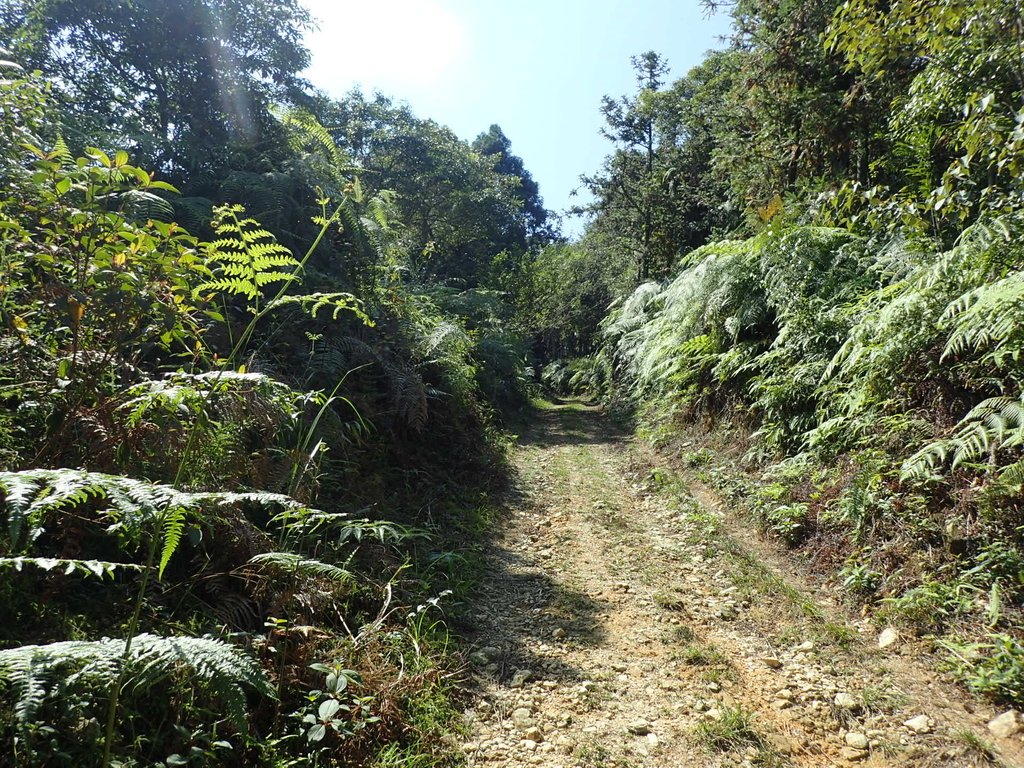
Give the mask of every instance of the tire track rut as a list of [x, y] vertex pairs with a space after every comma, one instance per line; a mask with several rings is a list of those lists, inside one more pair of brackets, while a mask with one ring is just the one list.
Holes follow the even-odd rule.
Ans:
[[[867, 626], [846, 620], [828, 598], [785, 574], [785, 564], [728, 535], [714, 499], [705, 490], [651, 466], [651, 457], [613, 429], [597, 410], [573, 404], [540, 411], [516, 450], [517, 488], [488, 559], [488, 568], [473, 615], [476, 631], [471, 662], [476, 698], [465, 714], [468, 735], [462, 745], [469, 766], [539, 765], [554, 768], [613, 766], [980, 766], [993, 764], [966, 732], [990, 742], [984, 723], [993, 713], [895, 650], [879, 651]], [[1020, 741], [1000, 743], [1003, 765], [1021, 765]]]

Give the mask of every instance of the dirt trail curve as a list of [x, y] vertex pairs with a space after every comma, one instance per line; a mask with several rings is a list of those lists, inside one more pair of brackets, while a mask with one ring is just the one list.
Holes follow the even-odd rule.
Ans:
[[[824, 594], [808, 587], [750, 538], [730, 535], [713, 498], [695, 483], [652, 468], [642, 448], [616, 432], [599, 412], [575, 404], [541, 412], [515, 451], [519, 487], [489, 558], [489, 567], [473, 617], [477, 630], [471, 668], [480, 695], [464, 715], [468, 727], [462, 746], [469, 766], [550, 766], [594, 768], [601, 766], [1023, 766], [1020, 736], [996, 741], [984, 725], [997, 712], [966, 697], [915, 660], [916, 650], [900, 641], [881, 651], [873, 628], [846, 620]], [[986, 753], [989, 745], [999, 750], [998, 758]]]

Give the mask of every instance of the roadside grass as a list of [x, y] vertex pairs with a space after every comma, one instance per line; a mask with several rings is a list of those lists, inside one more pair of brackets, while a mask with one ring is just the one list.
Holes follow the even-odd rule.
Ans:
[[[860, 636], [856, 630], [829, 617], [815, 601], [774, 571], [728, 532], [721, 517], [694, 496], [683, 473], [661, 465], [649, 473], [646, 484], [672, 509], [683, 526], [682, 533], [687, 544], [700, 548], [700, 553], [705, 559], [719, 562], [730, 584], [736, 588], [736, 597], [751, 603], [753, 611], [770, 602], [777, 628], [774, 639], [781, 644], [791, 644], [810, 639], [817, 645], [846, 649], [853, 648]], [[662, 592], [654, 596], [656, 604], [667, 609], [674, 603], [670, 593]]]
[[735, 707], [723, 706], [718, 717], [705, 720], [698, 724], [694, 730], [695, 741], [709, 751], [716, 752], [735, 751], [750, 746], [757, 748], [763, 746], [762, 738], [754, 726], [754, 715], [740, 706]]
[[981, 760], [986, 764], [1000, 766], [1005, 765], [999, 758], [995, 745], [977, 735], [974, 731], [967, 728], [955, 729], [951, 734], [952, 738], [962, 744], [967, 754], [975, 760]]

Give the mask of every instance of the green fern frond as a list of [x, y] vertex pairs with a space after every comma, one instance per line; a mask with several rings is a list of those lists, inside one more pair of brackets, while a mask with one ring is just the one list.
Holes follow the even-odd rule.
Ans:
[[119, 193], [115, 196], [120, 206], [129, 217], [138, 220], [153, 220], [171, 223], [175, 218], [175, 209], [169, 201], [151, 192], [140, 189], [133, 189]]
[[209, 226], [212, 220], [214, 204], [209, 198], [194, 196], [188, 197], [175, 197], [171, 201], [174, 211], [174, 220], [178, 222], [190, 232], [197, 234]]
[[668, 394], [696, 380], [714, 366], [718, 355], [726, 352], [728, 347], [766, 321], [770, 312], [757, 272], [755, 244], [751, 241], [723, 241], [698, 249], [682, 260], [685, 267], [675, 279], [663, 287], [650, 283], [640, 286], [615, 314], [615, 318], [605, 329], [605, 339], [614, 345], [614, 365], [631, 383], [638, 398], [650, 393]]
[[999, 280], [969, 291], [950, 303], [942, 317], [942, 323], [953, 326], [942, 357], [963, 355], [971, 350], [984, 350], [986, 359], [991, 360], [1001, 367], [1008, 362], [1019, 362], [1024, 351], [1024, 273], [1015, 272]]
[[275, 111], [275, 115], [288, 130], [293, 149], [299, 152], [304, 152], [321, 160], [318, 165], [324, 169], [337, 187], [343, 186], [346, 175], [359, 170], [350, 158], [346, 156], [338, 146], [330, 132], [309, 112], [299, 109]]
[[394, 208], [396, 197], [395, 193], [389, 190], [383, 190], [369, 199], [367, 203], [368, 219], [363, 221], [364, 226], [379, 231], [386, 232], [392, 228]]
[[166, 568], [178, 547], [183, 536], [187, 517], [185, 508], [178, 506], [167, 511], [162, 522], [163, 541], [158, 568], [158, 577], [162, 578]]
[[292, 510], [307, 510], [305, 506], [288, 496], [264, 492], [229, 493], [221, 492], [184, 492], [169, 486], [116, 475], [66, 469], [36, 469], [17, 472], [0, 472], [0, 491], [7, 516], [12, 551], [25, 548], [41, 534], [46, 513], [72, 509], [90, 501], [101, 502], [105, 508], [99, 511], [113, 524], [107, 530], [117, 531], [131, 541], [139, 541], [145, 531], [162, 536], [160, 568], [161, 575], [180, 542], [186, 518], [204, 507], [233, 506], [243, 503], [282, 507]]
[[271, 303], [269, 307], [274, 308], [292, 305], [298, 306], [315, 319], [320, 311], [326, 308], [330, 309], [332, 320], [336, 320], [342, 312], [351, 312], [362, 321], [365, 326], [371, 327], [375, 325], [373, 321], [364, 311], [362, 302], [351, 293], [343, 292], [334, 292], [326, 293], [319, 292], [310, 294], [282, 296]]
[[1000, 480], [1011, 486], [1024, 486], [1024, 458], [1006, 467], [1000, 472]]
[[388, 376], [391, 400], [399, 419], [418, 431], [425, 427], [428, 419], [427, 389], [421, 375], [415, 370], [383, 360], [382, 365]]
[[74, 157], [62, 134], [58, 134], [51, 155], [63, 165], [71, 165], [74, 161]]
[[465, 331], [462, 327], [455, 323], [443, 320], [435, 325], [420, 342], [421, 355], [425, 358], [431, 358], [443, 354], [454, 347], [468, 346], [469, 341]]
[[251, 300], [259, 299], [266, 285], [297, 280], [300, 265], [288, 249], [278, 243], [272, 233], [264, 229], [252, 218], [239, 218], [243, 211], [239, 205], [218, 206], [214, 211], [213, 228], [220, 238], [202, 244], [208, 268], [214, 273], [214, 278], [199, 285], [197, 291], [210, 291], [244, 296]]
[[[167, 680], [179, 680], [184, 688], [194, 689], [196, 682], [206, 686], [224, 705], [235, 727], [243, 734], [247, 732], [246, 687], [272, 699], [275, 695], [274, 689], [257, 663], [236, 647], [213, 638], [167, 637], [143, 634], [133, 638], [127, 665], [126, 688], [139, 695]], [[40, 707], [50, 698], [59, 698], [63, 691], [81, 689], [87, 691], [98, 683], [105, 685], [117, 676], [125, 647], [124, 640], [105, 638], [98, 641], [66, 641], [43, 645], [31, 645], [0, 651], [0, 679], [5, 680], [17, 698], [14, 711], [19, 726], [24, 729], [33, 722]]]
[[162, 379], [145, 380], [127, 389], [123, 396], [128, 398], [118, 407], [127, 414], [129, 423], [134, 426], [159, 414], [171, 415], [179, 422], [189, 420], [210, 421], [216, 418], [238, 418], [242, 413], [250, 417], [259, 417], [261, 421], [276, 420], [295, 411], [311, 399], [317, 402], [321, 393], [300, 392], [271, 377], [261, 373], [222, 370], [198, 374], [175, 372]]
[[951, 437], [931, 443], [916, 453], [904, 463], [903, 474], [907, 477], [921, 477], [935, 472], [950, 459], [952, 469], [967, 463], [983, 460], [994, 460], [998, 451], [1024, 446], [1024, 400], [1018, 398], [997, 397], [987, 399], [976, 406], [964, 417]]
[[[289, 212], [299, 209], [297, 198], [296, 180], [291, 174], [273, 171], [262, 173], [244, 171], [233, 171], [220, 183], [219, 198], [236, 202], [231, 208], [235, 213], [242, 214], [245, 208], [237, 203], [244, 203], [253, 217], [273, 222], [277, 225], [283, 225]], [[218, 223], [215, 215], [213, 223], [215, 229]]]
[[35, 469], [18, 472], [0, 472], [0, 491], [3, 495], [11, 547], [15, 551], [29, 544], [39, 535], [43, 518], [48, 512], [77, 507], [92, 499], [105, 501], [119, 528], [136, 539], [142, 528], [153, 523], [168, 509], [181, 505], [189, 506], [189, 496], [167, 486], [120, 476], [69, 469]]
[[285, 494], [257, 491], [251, 492], [200, 492], [189, 494], [190, 498], [197, 502], [218, 507], [229, 507], [247, 503], [265, 507], [280, 507], [291, 511], [316, 512], [306, 505]]
[[12, 568], [19, 573], [26, 566], [35, 567], [47, 572], [54, 571], [61, 571], [65, 575], [77, 573], [102, 579], [108, 576], [113, 577], [118, 570], [127, 570], [138, 571], [145, 570], [144, 566], [131, 563], [91, 560], [21, 556], [19, 557], [0, 557], [0, 568]]
[[314, 559], [309, 559], [297, 554], [289, 552], [269, 552], [256, 555], [248, 563], [282, 575], [314, 576], [324, 578], [340, 583], [351, 583], [356, 579], [351, 572], [341, 567], [333, 565]]

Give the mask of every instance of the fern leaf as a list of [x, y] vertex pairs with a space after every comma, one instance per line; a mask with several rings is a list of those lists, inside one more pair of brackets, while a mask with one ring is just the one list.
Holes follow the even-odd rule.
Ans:
[[180, 543], [187, 516], [196, 512], [202, 506], [227, 506], [245, 503], [282, 507], [292, 510], [307, 510], [305, 506], [286, 495], [261, 492], [230, 493], [220, 492], [189, 493], [169, 486], [116, 475], [65, 469], [56, 470], [37, 469], [18, 472], [0, 472], [0, 490], [4, 496], [9, 521], [18, 519], [29, 528], [28, 536], [12, 537], [12, 548], [22, 547], [41, 533], [43, 517], [51, 511], [72, 509], [90, 500], [107, 502], [100, 512], [113, 523], [110, 529], [116, 529], [130, 540], [137, 541], [146, 533], [163, 535], [159, 572], [163, 572]]
[[73, 559], [18, 556], [20, 557], [0, 557], [0, 568], [12, 568], [19, 573], [27, 565], [46, 571], [61, 570], [66, 575], [77, 573], [94, 576], [101, 579], [107, 576], [113, 576], [117, 570], [131, 570], [138, 571], [145, 570], [144, 566], [128, 563], [106, 561]]
[[198, 286], [196, 290], [242, 295], [251, 300], [258, 298], [265, 286], [298, 279], [299, 263], [288, 249], [278, 243], [272, 234], [250, 218], [240, 219], [241, 206], [219, 206], [214, 211], [213, 228], [218, 235], [228, 235], [203, 244], [207, 265], [214, 277]]
[[373, 327], [374, 323], [363, 309], [362, 302], [349, 292], [335, 292], [327, 293], [317, 292], [312, 294], [284, 296], [276, 300], [271, 304], [272, 308], [294, 305], [298, 306], [315, 319], [320, 311], [326, 308], [330, 308], [332, 320], [336, 320], [342, 312], [350, 312], [354, 314], [368, 327]]
[[[180, 680], [183, 685], [192, 688], [197, 682], [207, 686], [223, 702], [234, 725], [242, 734], [246, 733], [245, 689], [250, 688], [267, 697], [275, 697], [274, 689], [257, 663], [239, 649], [225, 642], [211, 638], [169, 637], [142, 634], [133, 639], [127, 665], [127, 689], [139, 695], [167, 680]], [[0, 679], [6, 680], [16, 697], [15, 716], [21, 729], [27, 729], [46, 700], [60, 691], [52, 682], [62, 678], [66, 686], [87, 692], [98, 683], [106, 684], [116, 676], [124, 650], [124, 640], [106, 638], [96, 641], [68, 641], [0, 650]], [[188, 672], [180, 678], [178, 672]]]
[[132, 189], [115, 195], [118, 201], [125, 212], [135, 219], [144, 220], [148, 219], [171, 223], [175, 217], [175, 210], [172, 204], [160, 196], [148, 191], [139, 189]]
[[58, 160], [61, 164], [66, 165], [70, 164], [74, 162], [74, 158], [63, 136], [59, 134], [56, 139], [52, 153], [54, 159]]
[[316, 576], [325, 578], [340, 583], [349, 583], [354, 581], [354, 576], [350, 571], [335, 565], [328, 564], [318, 560], [305, 558], [298, 554], [287, 552], [270, 552], [256, 555], [250, 560], [250, 564], [282, 574], [293, 575]]
[[158, 569], [158, 577], [162, 578], [163, 574], [173, 555], [177, 549], [183, 536], [186, 518], [186, 513], [184, 507], [176, 507], [169, 510], [164, 516], [162, 523], [163, 544], [161, 548], [161, 554]]

